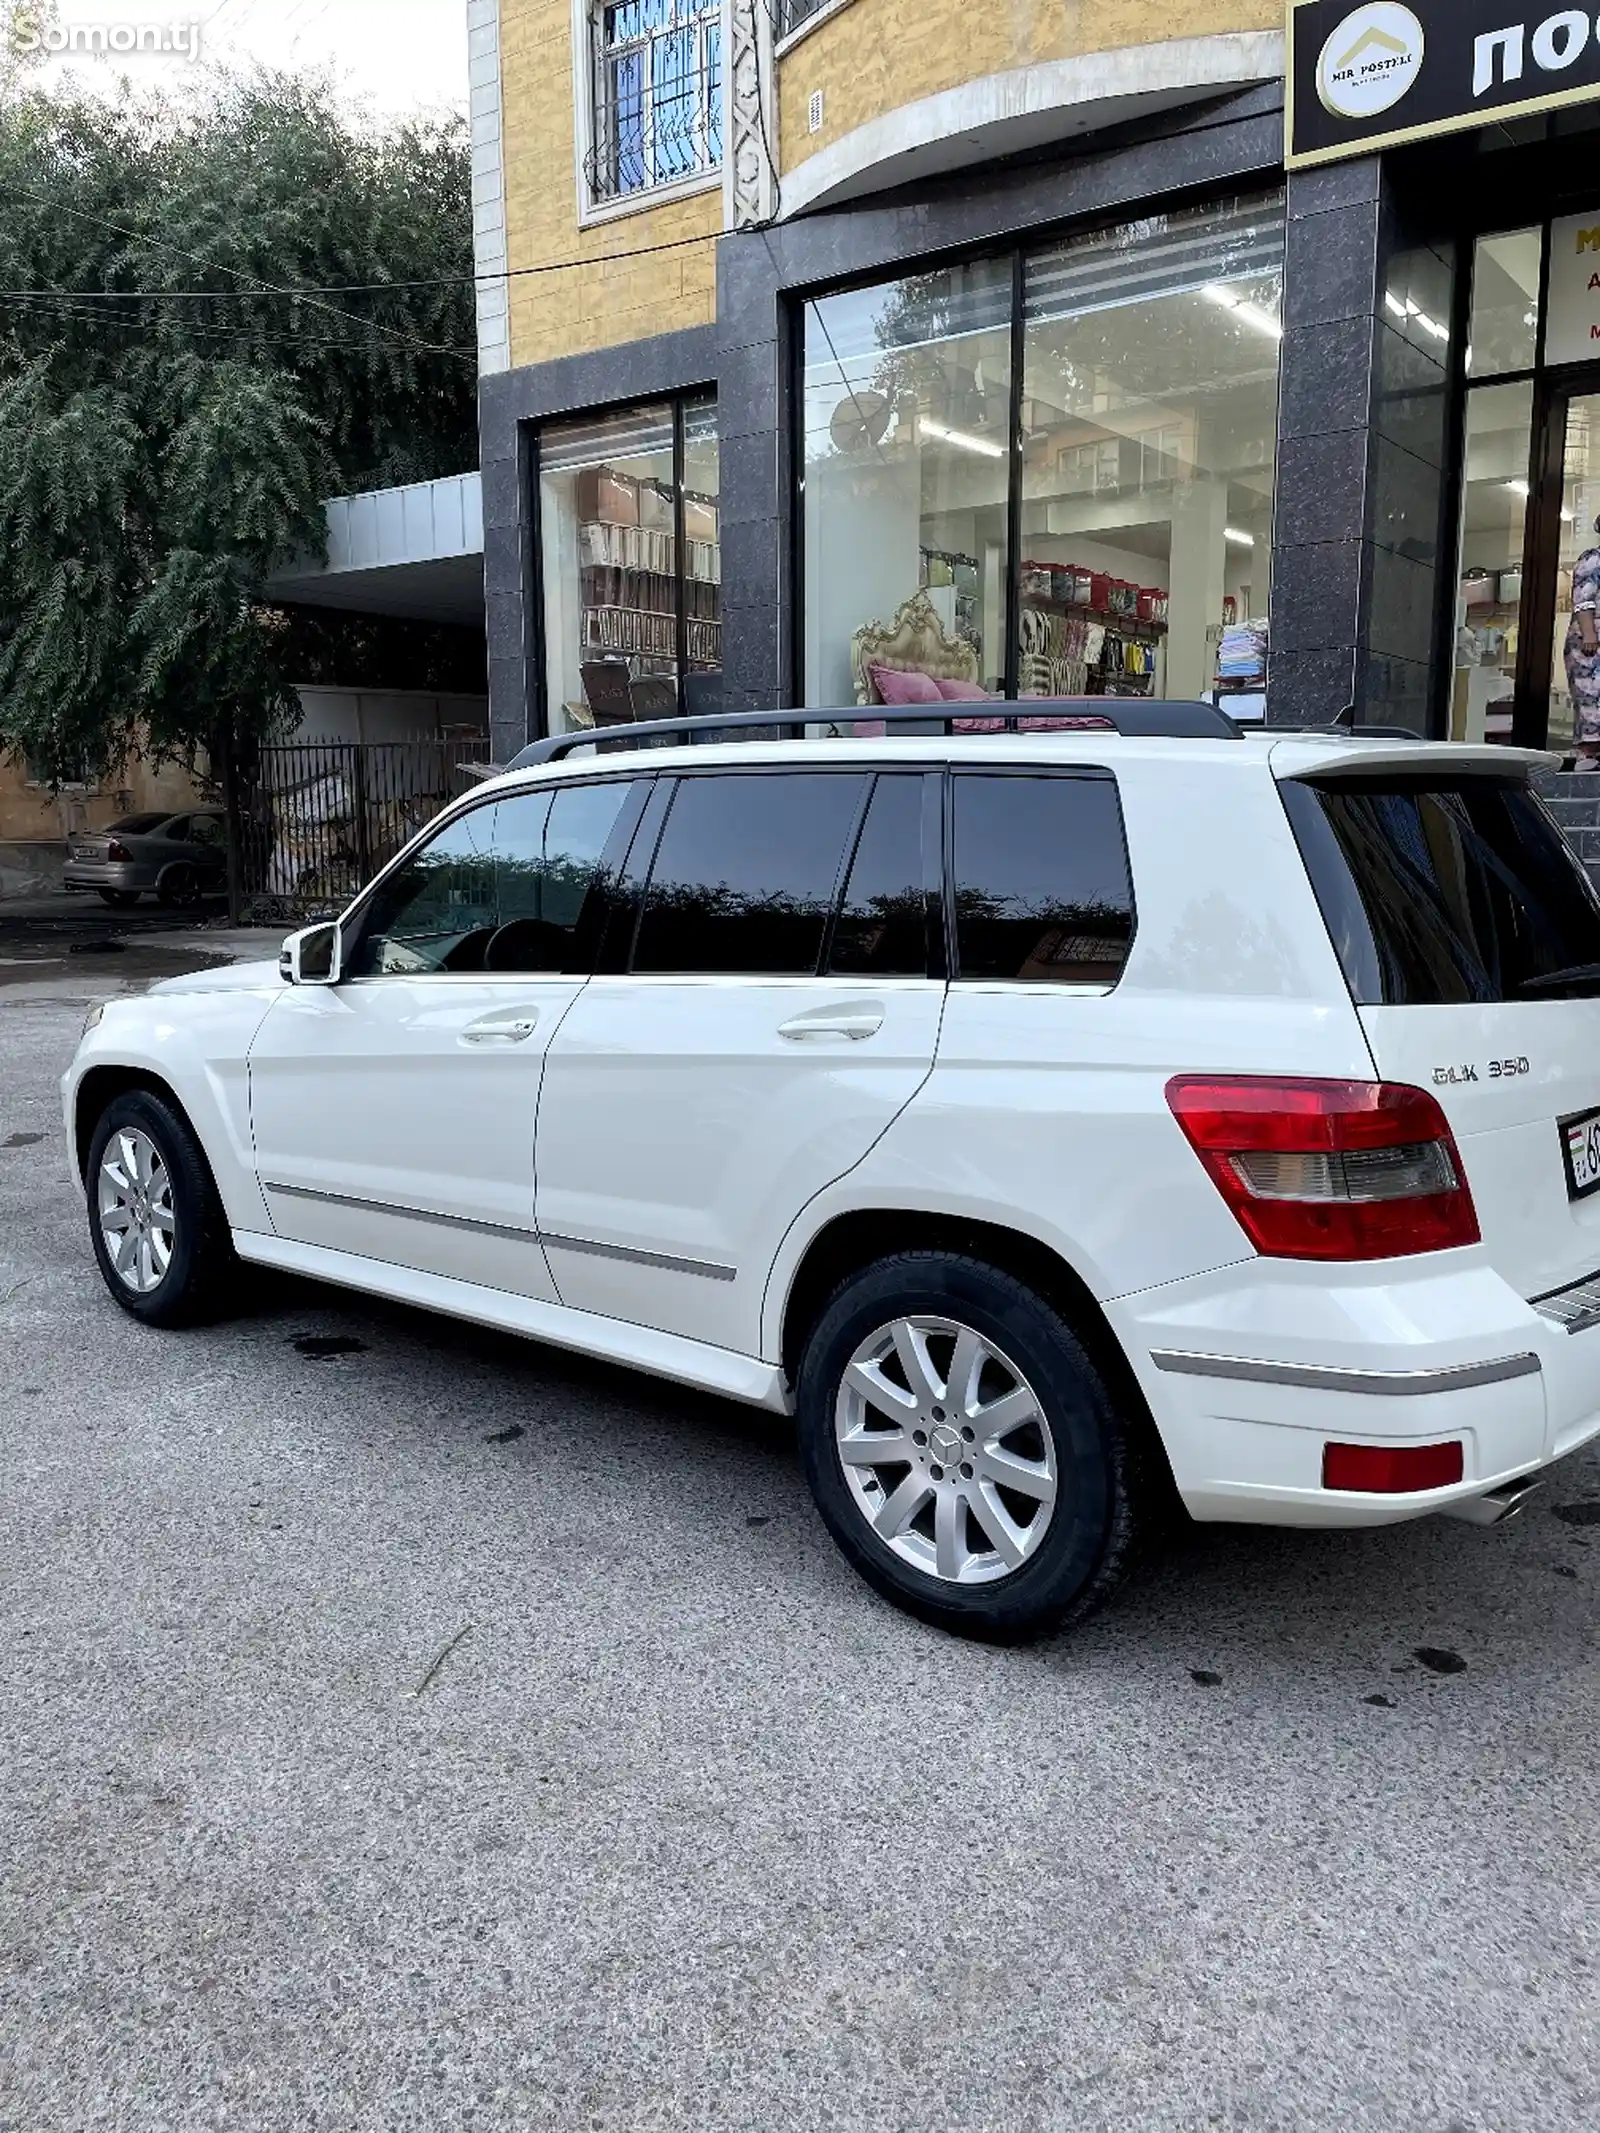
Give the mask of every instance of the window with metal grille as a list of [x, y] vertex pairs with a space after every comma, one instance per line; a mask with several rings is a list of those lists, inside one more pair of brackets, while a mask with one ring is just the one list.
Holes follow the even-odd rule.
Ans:
[[594, 97], [593, 138], [588, 173], [591, 197], [598, 205], [719, 170], [722, 157], [722, 51], [721, 0], [620, 0], [620, 4], [596, 6], [591, 16]]
[[777, 10], [774, 18], [776, 35], [779, 40], [789, 37], [813, 17], [831, 4], [831, 0], [778, 0]]

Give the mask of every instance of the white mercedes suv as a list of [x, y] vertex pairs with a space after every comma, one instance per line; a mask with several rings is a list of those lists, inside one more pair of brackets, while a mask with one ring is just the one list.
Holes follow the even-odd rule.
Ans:
[[272, 1266], [578, 1350], [796, 1416], [809, 1483], [838, 1545], [882, 1594], [952, 1631], [1015, 1639], [1063, 1624], [1108, 1591], [1165, 1504], [1203, 1520], [1356, 1528], [1446, 1511], [1488, 1524], [1516, 1507], [1537, 1472], [1600, 1433], [1600, 901], [1527, 779], [1540, 757], [1382, 738], [1241, 737], [1205, 707], [1100, 705], [1047, 731], [899, 715], [824, 739], [751, 737], [731, 717], [541, 744], [433, 823], [337, 922], [295, 936], [281, 962], [179, 979], [96, 1012], [64, 1085], [66, 1121], [105, 1284], [124, 1310], [162, 1327], [212, 1311], [249, 1265]]

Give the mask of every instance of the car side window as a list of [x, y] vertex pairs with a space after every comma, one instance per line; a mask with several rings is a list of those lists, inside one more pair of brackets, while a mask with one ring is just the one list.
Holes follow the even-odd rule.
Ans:
[[629, 780], [614, 780], [517, 795], [458, 816], [384, 883], [369, 906], [346, 968], [350, 977], [448, 973], [553, 974], [572, 967], [575, 943], [603, 884], [601, 862], [631, 789]]
[[494, 840], [498, 928], [486, 949], [484, 969], [500, 973], [558, 973], [572, 968], [577, 942], [606, 888], [602, 863], [632, 786], [627, 780], [567, 785], [550, 794], [531, 794], [502, 801]]
[[1116, 782], [1106, 776], [966, 773], [954, 777], [954, 854], [957, 974], [961, 979], [1114, 987], [1126, 962], [1134, 932], [1134, 898]]
[[158, 834], [163, 841], [174, 842], [184, 842], [189, 841], [191, 833], [190, 817], [172, 818], [160, 827]]
[[828, 972], [839, 975], [924, 977], [929, 973], [928, 900], [923, 858], [923, 796], [926, 780], [919, 774], [879, 774], [850, 867], [828, 959]]
[[666, 974], [815, 975], [847, 847], [859, 816], [865, 785], [861, 772], [791, 772], [755, 774], [725, 772], [683, 776], [678, 784], [650, 873], [632, 966], [636, 972]]
[[209, 849], [221, 849], [225, 843], [225, 836], [222, 823], [214, 816], [197, 816], [191, 818], [190, 837], [193, 842]]
[[381, 885], [367, 908], [346, 969], [349, 976], [410, 975], [482, 966], [482, 958], [497, 927], [493, 843], [497, 805], [490, 804], [456, 817]]

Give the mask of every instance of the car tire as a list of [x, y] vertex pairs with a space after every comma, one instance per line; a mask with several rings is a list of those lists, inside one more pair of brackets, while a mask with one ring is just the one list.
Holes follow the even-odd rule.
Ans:
[[229, 1225], [208, 1163], [188, 1121], [170, 1100], [150, 1090], [132, 1090], [112, 1100], [91, 1136], [87, 1176], [87, 1199], [93, 1247], [106, 1286], [120, 1307], [145, 1324], [166, 1329], [190, 1325], [215, 1317], [228, 1301], [237, 1267]]
[[958, 1635], [999, 1643], [1026, 1642], [1083, 1618], [1122, 1581], [1150, 1524], [1156, 1491], [1139, 1435], [1122, 1425], [1105, 1379], [1067, 1319], [1023, 1281], [977, 1259], [931, 1250], [885, 1258], [847, 1280], [824, 1308], [806, 1344], [798, 1379], [798, 1422], [807, 1477], [823, 1519], [847, 1559], [880, 1594], [919, 1618]]
[[104, 904], [116, 910], [130, 910], [140, 903], [140, 892], [105, 889], [100, 889], [97, 893]]
[[169, 908], [192, 909], [202, 901], [202, 888], [197, 870], [190, 863], [180, 862], [166, 869], [160, 880], [158, 894], [161, 903]]

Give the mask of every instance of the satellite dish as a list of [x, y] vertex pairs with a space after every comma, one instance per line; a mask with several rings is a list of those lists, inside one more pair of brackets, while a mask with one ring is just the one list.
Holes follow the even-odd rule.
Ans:
[[880, 444], [888, 429], [891, 415], [890, 403], [882, 393], [869, 389], [850, 393], [836, 405], [830, 424], [831, 439], [839, 453], [848, 455], [860, 452]]

